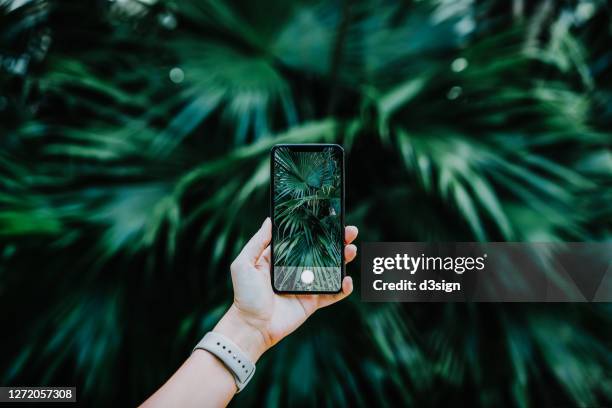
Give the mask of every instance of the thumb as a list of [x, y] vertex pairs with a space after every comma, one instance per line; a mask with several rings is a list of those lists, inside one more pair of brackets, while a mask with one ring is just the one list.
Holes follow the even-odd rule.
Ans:
[[267, 217], [260, 228], [244, 247], [236, 259], [239, 264], [243, 264], [254, 265], [270, 242], [272, 233], [271, 228], [271, 221], [269, 217]]

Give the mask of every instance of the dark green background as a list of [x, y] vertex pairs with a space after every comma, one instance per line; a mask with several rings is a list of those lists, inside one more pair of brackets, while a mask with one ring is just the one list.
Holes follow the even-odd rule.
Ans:
[[[363, 241], [603, 241], [612, 239], [611, 72], [611, 8], [605, 1], [364, 1], [360, 2], [182, 1], [2, 1], [0, 8], [0, 320], [1, 330], [0, 377], [2, 385], [77, 385], [81, 402], [99, 406], [138, 404], [177, 368], [200, 336], [214, 324], [232, 299], [228, 264], [268, 214], [269, 148], [276, 143], [333, 142], [343, 144], [347, 155], [347, 223], [358, 225]], [[254, 382], [235, 399], [236, 405], [349, 406], [608, 406], [612, 404], [612, 310], [609, 304], [376, 304], [364, 304], [355, 293], [349, 300], [319, 313], [260, 360]], [[350, 265], [347, 272], [358, 279], [358, 266]]]

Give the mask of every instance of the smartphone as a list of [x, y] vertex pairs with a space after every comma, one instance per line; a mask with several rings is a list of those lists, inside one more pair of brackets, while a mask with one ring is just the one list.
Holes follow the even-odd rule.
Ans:
[[272, 230], [271, 257], [272, 271], [271, 275], [273, 290], [278, 293], [337, 293], [341, 291], [342, 283], [345, 273], [344, 250], [344, 150], [338, 144], [283, 144], [274, 146], [271, 150], [271, 210]]

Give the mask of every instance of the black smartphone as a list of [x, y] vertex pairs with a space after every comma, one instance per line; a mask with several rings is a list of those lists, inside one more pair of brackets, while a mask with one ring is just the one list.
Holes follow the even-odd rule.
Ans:
[[337, 293], [341, 291], [345, 270], [344, 255], [344, 150], [338, 144], [283, 144], [274, 146], [271, 150], [271, 209], [272, 231], [271, 256], [272, 270], [271, 276], [273, 289], [278, 293]]

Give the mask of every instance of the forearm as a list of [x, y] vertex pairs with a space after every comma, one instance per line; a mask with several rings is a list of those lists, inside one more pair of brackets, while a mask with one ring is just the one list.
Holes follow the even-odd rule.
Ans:
[[189, 357], [166, 383], [145, 402], [141, 407], [168, 407], [172, 406], [191, 407], [219, 407], [227, 405], [237, 390], [233, 376], [217, 358], [205, 350], [195, 350]]
[[[146, 407], [165, 407], [170, 406], [193, 407], [219, 407], [227, 405], [235, 394], [237, 389], [233, 375], [217, 357], [205, 350], [199, 349], [192, 353], [189, 357], [166, 383], [141, 406]], [[256, 362], [266, 349], [266, 344], [261, 333], [245, 322], [238, 315], [233, 305], [218, 323], [213, 330], [225, 336], [241, 348], [244, 353], [250, 357], [251, 361]]]

